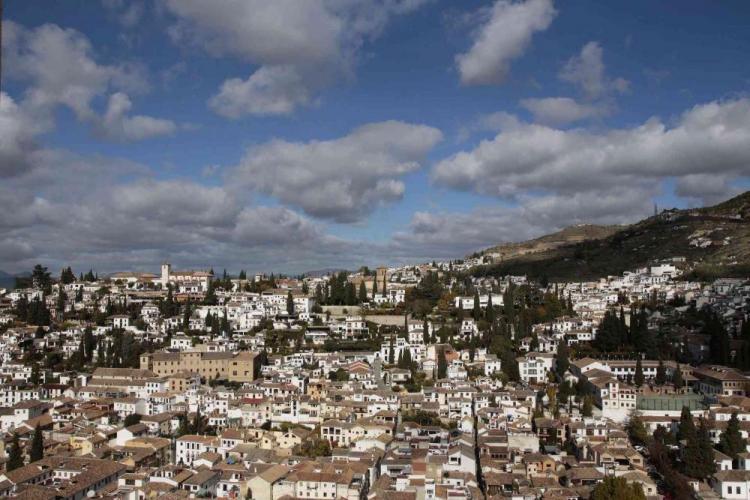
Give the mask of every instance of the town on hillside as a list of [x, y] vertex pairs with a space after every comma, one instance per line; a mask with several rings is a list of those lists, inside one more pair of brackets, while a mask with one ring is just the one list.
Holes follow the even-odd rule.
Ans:
[[174, 269], [164, 262], [156, 273], [120, 272], [106, 275], [63, 268], [58, 275], [39, 264], [13, 288], [0, 290], [0, 425], [4, 438], [0, 495], [40, 499], [120, 498], [375, 499], [688, 499], [746, 498], [750, 486], [750, 279], [696, 281], [686, 277], [690, 264], [680, 255], [595, 281], [558, 282], [519, 275], [493, 276], [475, 274], [484, 256], [461, 260], [296, 276]]

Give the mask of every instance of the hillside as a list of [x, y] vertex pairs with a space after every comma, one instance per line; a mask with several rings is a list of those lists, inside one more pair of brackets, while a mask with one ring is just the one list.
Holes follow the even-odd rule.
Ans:
[[581, 224], [565, 228], [557, 232], [534, 239], [522, 242], [501, 244], [487, 249], [481, 252], [482, 254], [492, 256], [501, 260], [505, 260], [526, 255], [555, 250], [560, 247], [586, 241], [603, 239], [617, 232], [622, 226], [606, 226], [587, 224]]
[[[510, 274], [526, 274], [532, 277], [545, 276], [554, 280], [577, 280], [594, 279], [647, 265], [655, 260], [677, 257], [685, 257], [690, 271], [689, 276], [708, 279], [727, 276], [750, 276], [750, 191], [715, 206], [683, 210], [668, 210], [629, 226], [624, 226], [601, 238], [559, 245], [532, 253], [514, 255], [476, 269], [477, 274], [503, 275]], [[520, 245], [528, 244], [538, 249], [533, 243], [548, 237], [543, 237]]]

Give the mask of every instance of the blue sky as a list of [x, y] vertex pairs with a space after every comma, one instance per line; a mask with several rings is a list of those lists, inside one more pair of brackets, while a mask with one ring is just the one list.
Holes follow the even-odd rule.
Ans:
[[455, 257], [495, 243], [530, 238], [575, 223], [628, 223], [650, 214], [654, 205], [686, 207], [717, 202], [747, 188], [750, 171], [750, 64], [749, 4], [743, 1], [607, 2], [566, 1], [314, 0], [304, 1], [94, 0], [25, 2], [10, 0], [5, 4], [0, 154], [0, 269], [20, 272], [39, 260], [54, 269], [64, 265], [103, 270], [152, 269], [164, 258], [185, 266], [297, 272], [320, 267], [407, 262]]

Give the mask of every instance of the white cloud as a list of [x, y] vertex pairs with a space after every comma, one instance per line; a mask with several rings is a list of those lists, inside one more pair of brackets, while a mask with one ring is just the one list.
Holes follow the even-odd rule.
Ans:
[[573, 56], [564, 66], [559, 75], [562, 80], [574, 84], [580, 88], [588, 99], [598, 99], [614, 93], [626, 93], [629, 89], [629, 82], [622, 78], [609, 79], [606, 75], [603, 60], [603, 50], [598, 42], [592, 41], [584, 45], [579, 55]]
[[[133, 105], [125, 92], [136, 93], [148, 90], [148, 82], [143, 68], [137, 63], [128, 62], [115, 65], [100, 64], [95, 59], [92, 45], [85, 36], [73, 29], [65, 29], [53, 24], [46, 24], [33, 29], [28, 29], [11, 21], [5, 21], [3, 25], [5, 42], [4, 54], [7, 58], [7, 66], [14, 69], [8, 76], [30, 82], [20, 105], [27, 114], [34, 116], [36, 120], [51, 121], [55, 107], [61, 105], [70, 108], [81, 121], [92, 124], [101, 137], [121, 141], [134, 141], [172, 133], [177, 129], [172, 121], [141, 115], [125, 116]], [[91, 107], [94, 99], [109, 95], [108, 106], [102, 117]]]
[[418, 169], [425, 156], [442, 138], [441, 132], [435, 128], [393, 121], [363, 125], [345, 136], [337, 139], [304, 143], [275, 140], [250, 149], [240, 163], [226, 178], [230, 181], [276, 197], [284, 203], [302, 208], [308, 214], [341, 222], [357, 221], [375, 209], [379, 204], [400, 199], [405, 191], [402, 176]]
[[332, 262], [350, 263], [354, 260], [352, 243], [327, 235], [324, 227], [287, 208], [252, 206], [223, 187], [202, 185], [188, 180], [155, 180], [147, 167], [118, 159], [92, 156], [82, 157], [59, 151], [46, 150], [39, 153], [37, 168], [25, 171], [0, 183], [0, 217], [2, 269], [8, 271], [27, 270], [40, 261], [54, 269], [66, 265], [104, 270], [150, 269], [161, 260], [168, 259], [180, 264], [204, 266], [215, 262], [265, 270], [280, 266], [286, 270], [328, 265]]
[[262, 116], [267, 115], [284, 115], [289, 114], [299, 106], [308, 104], [311, 98], [307, 80], [300, 74], [294, 66], [264, 66], [256, 71], [246, 80], [235, 78], [224, 81], [218, 93], [209, 100], [209, 105], [216, 113], [229, 118], [238, 118], [249, 114]]
[[125, 93], [117, 92], [110, 96], [105, 114], [97, 123], [98, 130], [101, 135], [112, 140], [124, 142], [138, 141], [159, 136], [172, 134], [177, 130], [177, 126], [173, 121], [155, 118], [141, 115], [127, 116], [132, 106], [130, 99]]
[[107, 10], [116, 17], [117, 21], [125, 28], [132, 28], [142, 20], [145, 12], [145, 6], [141, 1], [135, 0], [130, 0], [127, 2], [124, 0], [103, 0], [102, 3]]
[[552, 0], [526, 0], [522, 2], [514, 2], [507, 0], [497, 0], [491, 9], [487, 10], [486, 21], [477, 31], [472, 45], [468, 52], [455, 56], [462, 83], [466, 85], [487, 85], [503, 83], [509, 73], [511, 61], [521, 56], [529, 45], [535, 32], [546, 30], [556, 15]]
[[530, 98], [521, 100], [520, 105], [532, 113], [535, 122], [546, 125], [561, 125], [572, 123], [591, 118], [595, 118], [607, 114], [607, 109], [597, 105], [580, 103], [571, 98], [565, 97], [551, 97], [549, 98]]
[[395, 233], [392, 246], [393, 252], [421, 256], [425, 259], [456, 257], [500, 243], [521, 241], [547, 234], [577, 223], [614, 224], [629, 223], [648, 215], [651, 208], [651, 197], [655, 191], [651, 189], [634, 189], [614, 187], [608, 191], [575, 193], [571, 195], [521, 196], [517, 205], [505, 207], [483, 206], [468, 212], [440, 212], [436, 213], [420, 212], [415, 213], [407, 230]]
[[230, 56], [260, 66], [246, 78], [231, 78], [224, 82], [219, 91], [208, 103], [219, 114], [233, 118], [246, 115], [287, 115], [298, 107], [309, 104], [317, 93], [337, 79], [351, 75], [358, 51], [365, 42], [379, 36], [391, 16], [407, 14], [423, 5], [428, 0], [309, 0], [302, 2], [294, 0], [231, 0], [218, 3], [199, 0], [166, 0], [165, 6], [178, 20], [168, 31], [175, 43], [196, 45], [216, 56]]
[[3, 92], [0, 96], [0, 178], [17, 174], [31, 167], [30, 157], [36, 148], [35, 136], [40, 131], [39, 124], [14, 102], [12, 98]]
[[602, 189], [614, 186], [642, 186], [669, 177], [681, 177], [693, 174], [723, 175], [732, 178], [745, 174], [750, 163], [750, 98], [698, 105], [682, 114], [674, 126], [668, 127], [655, 117], [636, 127], [596, 132], [581, 130], [560, 130], [533, 123], [500, 133], [494, 139], [483, 141], [473, 150], [458, 153], [436, 164], [432, 171], [433, 180], [444, 185], [496, 196], [511, 197], [529, 190], [540, 190], [553, 193], [569, 193]]

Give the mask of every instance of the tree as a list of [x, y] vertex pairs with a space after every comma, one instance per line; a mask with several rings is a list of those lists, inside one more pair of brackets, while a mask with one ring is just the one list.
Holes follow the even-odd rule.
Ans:
[[292, 294], [290, 290], [287, 295], [286, 302], [286, 308], [287, 312], [290, 316], [294, 314], [295, 310], [293, 295]]
[[634, 381], [635, 385], [639, 387], [644, 384], [644, 376], [640, 356], [637, 360]]
[[426, 318], [425, 318], [423, 322], [423, 342], [425, 346], [429, 344], [430, 342], [429, 324]]
[[736, 460], [739, 453], [745, 452], [747, 443], [745, 439], [741, 435], [739, 422], [736, 412], [733, 412], [731, 417], [724, 432], [720, 435], [719, 449], [734, 460]]
[[672, 378], [672, 382], [677, 388], [681, 388], [684, 386], [684, 382], [679, 364], [674, 371], [673, 374]]
[[569, 349], [564, 337], [558, 342], [557, 355], [557, 362], [556, 360], [557, 371], [561, 379], [569, 367]]
[[366, 286], [365, 284], [364, 279], [360, 282], [358, 297], [359, 303], [363, 303], [368, 301], [368, 296]]
[[40, 426], [37, 423], [34, 433], [31, 446], [30, 457], [30, 462], [34, 462], [42, 459], [44, 454], [43, 438], [43, 434]]
[[437, 369], [437, 378], [440, 379], [447, 377], [447, 363], [444, 350], [440, 349], [438, 356]]
[[585, 417], [591, 417], [593, 413], [593, 406], [592, 399], [590, 395], [586, 395], [583, 400], [582, 411], [582, 415]]
[[51, 276], [47, 268], [40, 264], [36, 264], [32, 271], [31, 280], [34, 288], [41, 289], [48, 293], [51, 286]]
[[590, 496], [591, 500], [647, 500], [640, 483], [635, 482], [629, 484], [626, 479], [621, 477], [606, 476], [603, 481], [597, 484]]
[[70, 267], [67, 267], [62, 269], [60, 277], [60, 283], [64, 285], [69, 284], [74, 282], [76, 278]]
[[648, 432], [642, 420], [638, 414], [632, 414], [626, 426], [627, 431], [630, 439], [634, 444], [644, 446], [648, 444], [650, 437]]
[[31, 369], [30, 382], [30, 383], [34, 385], [38, 385], [40, 383], [41, 379], [40, 368], [38, 363], [33, 361]]
[[390, 341], [388, 357], [388, 363], [392, 365], [395, 361], [394, 342], [393, 336], [391, 336]]
[[481, 310], [480, 299], [478, 290], [475, 290], [473, 302], [473, 310], [472, 314], [475, 321], [478, 321], [481, 317]]
[[6, 470], [11, 471], [19, 468], [23, 466], [24, 464], [23, 456], [19, 441], [18, 435], [15, 433], [13, 433], [10, 450], [8, 456], [8, 460], [6, 464]]
[[663, 385], [667, 382], [666, 370], [662, 360], [660, 359], [657, 369], [655, 379], [655, 383], [658, 385]]
[[128, 415], [127, 415], [124, 421], [124, 427], [128, 427], [140, 423], [141, 419], [141, 415], [137, 414], [130, 414]]
[[683, 406], [677, 432], [677, 439], [680, 441], [685, 440], [689, 442], [696, 440], [696, 430], [691, 412], [687, 406]]
[[682, 459], [684, 466], [684, 473], [687, 475], [697, 479], [703, 480], [715, 472], [714, 450], [710, 438], [708, 427], [705, 419], [701, 418], [699, 427], [694, 439], [688, 440], [684, 447]]
[[378, 292], [378, 290], [377, 277], [374, 277], [373, 280], [373, 286], [372, 297], [374, 300], [376, 296]]

